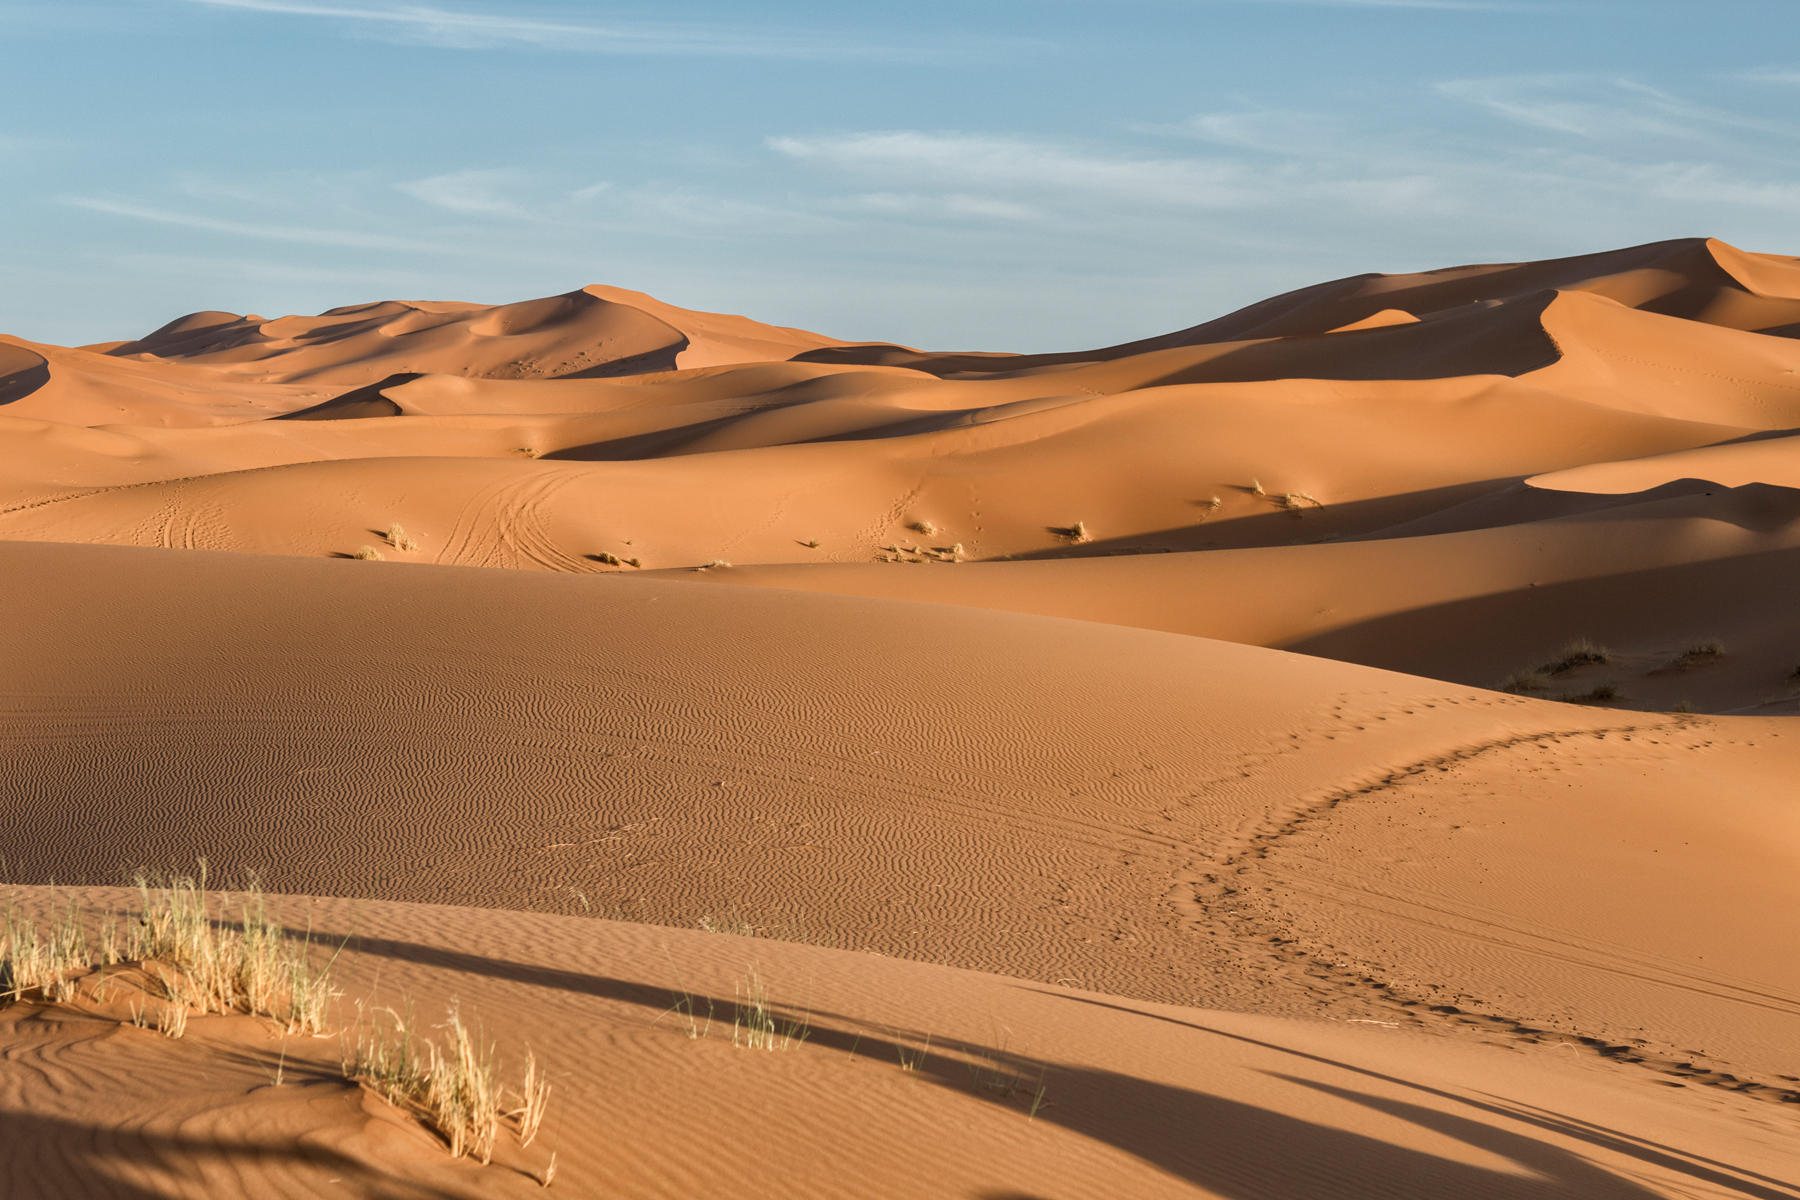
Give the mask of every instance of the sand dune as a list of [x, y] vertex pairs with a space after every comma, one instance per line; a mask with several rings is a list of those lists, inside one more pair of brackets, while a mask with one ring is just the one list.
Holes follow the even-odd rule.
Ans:
[[[817, 947], [568, 917], [384, 903], [294, 900], [283, 907], [331, 937], [352, 936], [337, 965], [347, 992], [434, 1007], [454, 993], [468, 1015], [487, 1019], [507, 1058], [552, 1046], [551, 1075], [564, 1123], [485, 1168], [451, 1160], [425, 1136], [335, 1079], [334, 1045], [307, 1045], [219, 1019], [195, 1020], [180, 1043], [127, 1027], [102, 1036], [86, 1022], [0, 1013], [8, 1049], [9, 1153], [14, 1181], [44, 1195], [201, 1196], [247, 1191], [417, 1197], [534, 1195], [552, 1145], [559, 1161], [553, 1195], [1052, 1196], [1073, 1198], [1308, 1195], [1334, 1200], [1396, 1196], [1531, 1197], [1782, 1196], [1792, 1159], [1788, 1133], [1762, 1118], [1768, 1106], [1714, 1089], [1697, 1111], [1691, 1090], [1636, 1086], [1616, 1068], [1542, 1046], [1507, 1050], [1370, 1024], [1291, 1020], [1134, 1001], [1050, 984]], [[734, 999], [752, 966], [811, 1035], [795, 1049], [774, 1054], [733, 1048], [729, 1036]], [[720, 1018], [706, 1037], [691, 1041], [668, 1005], [685, 994]], [[43, 911], [64, 897], [36, 890], [21, 899]], [[128, 897], [87, 891], [95, 904]]]
[[[599, 286], [513, 305], [381, 301], [299, 318], [192, 313], [140, 339], [71, 349], [0, 338], [0, 842], [17, 912], [50, 913], [57, 883], [104, 907], [138, 868], [257, 875], [290, 918], [343, 945], [340, 1004], [468, 1006], [515, 1059], [527, 1038], [555, 1064], [563, 1187], [577, 1195], [1567, 1197], [1798, 1196], [1790, 1102], [1800, 1099], [1800, 882], [1796, 882], [1800, 575], [1800, 261], [1688, 239], [1555, 261], [1337, 280], [1126, 346], [1033, 357], [856, 345]], [[36, 996], [0, 1009], [0, 1188], [22, 1194], [212, 1195], [499, 1195], [538, 1190], [549, 1149], [512, 1150], [488, 1168], [452, 1158], [413, 1119], [342, 1081], [335, 1043], [282, 1042], [250, 1017], [197, 1016], [181, 1041]], [[770, 1055], [683, 1033], [668, 1010], [684, 992], [726, 1014], [753, 967], [814, 1031], [799, 1049]]]
[[371, 380], [401, 371], [432, 372], [500, 379], [600, 376], [791, 357], [801, 351], [834, 344], [831, 339], [798, 330], [768, 326], [741, 317], [683, 310], [622, 289], [594, 286], [554, 297], [498, 306], [459, 303], [387, 302], [342, 307], [313, 317], [262, 318], [209, 312], [182, 317], [138, 340], [109, 349], [111, 356], [200, 363], [259, 382]]

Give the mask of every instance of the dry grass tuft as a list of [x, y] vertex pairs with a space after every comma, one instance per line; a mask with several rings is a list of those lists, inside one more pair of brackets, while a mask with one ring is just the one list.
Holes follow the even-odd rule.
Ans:
[[392, 522], [387, 533], [387, 539], [391, 547], [403, 552], [416, 552], [419, 548], [417, 541], [408, 533], [400, 523]]
[[768, 1051], [787, 1050], [805, 1041], [811, 1034], [809, 1018], [804, 1015], [797, 1019], [778, 1016], [770, 1005], [767, 986], [753, 966], [745, 978], [734, 984], [735, 1008], [733, 1027], [733, 1045]]
[[458, 1008], [452, 1005], [444, 1022], [428, 1035], [415, 1034], [410, 1017], [385, 1008], [359, 1018], [353, 1042], [346, 1038], [345, 1077], [367, 1086], [395, 1106], [413, 1113], [444, 1138], [453, 1157], [473, 1156], [485, 1164], [491, 1162], [502, 1120], [510, 1120], [522, 1147], [535, 1140], [546, 1114], [551, 1087], [538, 1061], [528, 1049], [524, 1080], [518, 1089], [509, 1091], [500, 1085], [494, 1046], [464, 1021]]
[[908, 528], [928, 537], [936, 535], [939, 531], [939, 527], [934, 523], [928, 520], [919, 520], [909, 524]]
[[1619, 699], [1619, 693], [1615, 684], [1609, 682], [1596, 685], [1586, 693], [1563, 696], [1564, 702], [1580, 704], [1602, 704], [1613, 703]]
[[1719, 640], [1710, 639], [1689, 646], [1667, 664], [1668, 668], [1678, 669], [1697, 665], [1705, 661], [1721, 658], [1725, 655], [1725, 648]]
[[358, 1024], [355, 1041], [344, 1063], [344, 1077], [365, 1085], [397, 1107], [410, 1111], [443, 1136], [454, 1158], [472, 1155], [484, 1163], [491, 1162], [500, 1120], [499, 1092], [492, 1043], [481, 1044], [453, 1006], [440, 1029], [444, 1038], [414, 1036], [410, 1021], [391, 1009], [379, 1010], [391, 1019], [385, 1024], [378, 1017]]
[[[316, 964], [310, 933], [295, 939], [267, 914], [263, 892], [254, 885], [239, 897], [235, 921], [209, 894], [204, 861], [197, 877], [171, 877], [153, 886], [145, 876], [137, 881], [141, 910], [120, 929], [115, 914], [107, 913], [100, 926], [98, 955], [86, 932], [90, 922], [75, 904], [44, 929], [9, 910], [0, 922], [0, 1004], [32, 999], [65, 1004], [77, 999], [87, 978], [95, 980], [89, 992], [97, 1000], [126, 978], [101, 968], [126, 963], [144, 996], [127, 1004], [131, 1024], [179, 1040], [193, 1015], [243, 1013], [274, 1020], [288, 1035], [321, 1035], [334, 992], [328, 982], [336, 956]], [[522, 1086], [504, 1095], [498, 1083], [493, 1046], [480, 1040], [452, 1006], [438, 1037], [414, 1037], [407, 1021], [387, 1010], [391, 1023], [359, 1019], [344, 1061], [344, 1076], [418, 1116], [444, 1136], [453, 1154], [491, 1161], [496, 1133], [503, 1119], [512, 1122], [522, 1147], [537, 1138], [552, 1089], [541, 1064], [528, 1050]]]
[[1570, 642], [1561, 649], [1553, 659], [1537, 669], [1546, 674], [1558, 674], [1581, 666], [1605, 664], [1611, 662], [1611, 652], [1584, 637]]
[[375, 546], [363, 545], [351, 557], [357, 560], [370, 561], [384, 561], [384, 555]]
[[142, 909], [121, 942], [113, 913], [102, 922], [99, 956], [93, 955], [85, 931], [85, 916], [75, 905], [47, 934], [9, 914], [3, 926], [4, 947], [0, 951], [0, 1000], [19, 1001], [31, 994], [53, 1003], [67, 1003], [79, 992], [73, 977], [126, 961], [136, 966], [164, 1003], [157, 1026], [174, 1038], [185, 1028], [186, 1016], [172, 1017], [168, 1010], [249, 1014], [274, 1020], [290, 1034], [322, 1033], [333, 992], [328, 982], [332, 962], [314, 965], [310, 936], [295, 940], [267, 915], [258, 887], [243, 894], [237, 923], [213, 919], [204, 866], [198, 878], [176, 877], [155, 888], [142, 876], [137, 883]]

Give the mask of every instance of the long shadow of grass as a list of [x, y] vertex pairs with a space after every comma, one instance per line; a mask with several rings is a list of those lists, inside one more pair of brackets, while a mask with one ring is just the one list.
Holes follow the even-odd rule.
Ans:
[[[873, 1027], [847, 1014], [811, 1010], [808, 1046], [867, 1059], [914, 1063], [912, 1072], [921, 1082], [1006, 1105], [1024, 1116], [1031, 1089], [1042, 1079], [1049, 1100], [1035, 1118], [1115, 1147], [1178, 1177], [1225, 1196], [1253, 1200], [1276, 1196], [1458, 1197], [1473, 1200], [1647, 1200], [1659, 1194], [1525, 1129], [1587, 1143], [1760, 1200], [1796, 1200], [1792, 1186], [1576, 1121], [1460, 1096], [1335, 1060], [1098, 1000], [1043, 993], [1188, 1027], [1201, 1035], [1247, 1043], [1348, 1076], [1345, 1084], [1299, 1079], [1289, 1081], [1349, 1100], [1511, 1164], [1514, 1170], [1496, 1170], [1184, 1087], [912, 1030]], [[517, 962], [395, 939], [351, 937], [352, 950], [427, 966], [626, 1003], [661, 1017], [677, 998], [666, 986]], [[1358, 1076], [1429, 1096], [1439, 1105], [1413, 1104], [1346, 1086]], [[1026, 1082], [1000, 1096], [975, 1083], [979, 1069]], [[693, 993], [692, 1003], [729, 1020], [737, 998]], [[1444, 1105], [1468, 1109], [1473, 1116], [1445, 1110]]]

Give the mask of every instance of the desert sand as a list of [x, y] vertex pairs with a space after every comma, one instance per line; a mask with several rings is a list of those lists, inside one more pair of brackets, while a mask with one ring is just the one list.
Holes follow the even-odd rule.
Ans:
[[[1559, 1197], [1800, 1197], [1800, 637], [1791, 614], [1800, 558], [1800, 261], [1696, 238], [1553, 261], [1335, 280], [1170, 334], [1097, 350], [1026, 356], [849, 342], [596, 286], [526, 303], [373, 302], [301, 318], [197, 312], [139, 338], [71, 348], [0, 339], [0, 846], [10, 913], [132, 911], [134, 873], [207, 868], [228, 889], [255, 880], [333, 962], [334, 1020], [390, 1006], [468, 1015], [515, 1065], [529, 1046], [549, 1070], [554, 1104], [541, 1138], [480, 1165], [343, 1073], [340, 1039], [287, 1036], [259, 1017], [195, 1014], [180, 1039], [136, 1027], [100, 1002], [0, 1001], [0, 1192], [19, 1195], [475, 1197], [539, 1192], [584, 1196]], [[733, 1019], [754, 979], [806, 1036], [775, 1052], [733, 1044]]]

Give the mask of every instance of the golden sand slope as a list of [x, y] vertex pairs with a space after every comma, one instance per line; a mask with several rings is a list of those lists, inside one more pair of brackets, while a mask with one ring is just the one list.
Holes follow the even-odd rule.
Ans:
[[0, 800], [18, 878], [99, 884], [204, 856], [222, 871], [254, 870], [279, 890], [606, 914], [681, 925], [738, 919], [783, 935], [1148, 998], [1411, 1021], [1444, 1003], [1667, 1063], [1692, 1060], [1781, 1091], [1800, 1029], [1800, 964], [1767, 948], [1800, 938], [1800, 888], [1781, 849], [1797, 820], [1785, 798], [1800, 749], [1782, 723], [1588, 711], [1199, 638], [958, 608], [636, 580], [11, 544], [0, 577], [11, 626]]
[[632, 291], [592, 285], [563, 295], [501, 306], [394, 301], [337, 308], [315, 318], [287, 317], [274, 320], [212, 312], [181, 317], [140, 340], [108, 346], [105, 353], [118, 357], [203, 364], [258, 382], [374, 380], [398, 372], [436, 372], [499, 379], [599, 376], [791, 357], [798, 352], [835, 344], [831, 339], [793, 329], [767, 326], [741, 317], [680, 309]]
[[[5, 343], [0, 411], [0, 537], [332, 556], [373, 548], [411, 561], [588, 572], [673, 568], [704, 578], [1066, 615], [1283, 646], [1485, 686], [1534, 666], [1580, 635], [1612, 646], [1625, 668], [1606, 678], [1627, 706], [1794, 711], [1787, 675], [1800, 655], [1781, 630], [1779, 590], [1743, 586], [1744, 571], [1785, 579], [1791, 475], [1784, 432], [1800, 426], [1800, 340], [1783, 335], [1800, 316], [1800, 265], [1694, 240], [1547, 263], [1353, 279], [1300, 291], [1168, 338], [1067, 356], [901, 356], [660, 304], [598, 287], [524, 305], [381, 304], [271, 322], [200, 313], [107, 353]], [[1719, 641], [1729, 653], [1674, 675], [1662, 671], [1691, 647]], [[397, 522], [418, 549], [381, 549]], [[720, 559], [755, 571], [691, 573]]]
[[[485, 1023], [510, 1065], [530, 1046], [551, 1065], [551, 1116], [535, 1144], [484, 1167], [451, 1159], [425, 1134], [338, 1081], [336, 1041], [284, 1040], [244, 1019], [193, 1018], [179, 1043], [133, 1028], [30, 1010], [0, 1012], [0, 1150], [14, 1194], [136, 1197], [343, 1194], [392, 1198], [535, 1195], [552, 1150], [558, 1167], [551, 1195], [989, 1198], [1310, 1197], [1361, 1200], [1395, 1197], [1777, 1197], [1791, 1195], [1792, 1130], [1775, 1107], [1723, 1092], [1657, 1087], [1595, 1059], [1541, 1046], [1506, 1050], [1365, 1023], [1305, 1022], [1126, 1000], [1062, 986], [814, 947], [568, 917], [383, 903], [290, 900], [287, 914], [333, 940], [352, 937], [335, 967], [345, 1003], [408, 1004], [427, 1022], [455, 997], [465, 1017]], [[783, 1018], [806, 1021], [806, 1040], [783, 1052], [732, 1046], [736, 1002], [754, 970]], [[671, 1006], [686, 996], [702, 1023], [698, 1040]], [[65, 898], [39, 889], [17, 898], [41, 910]], [[85, 892], [90, 904], [129, 903], [129, 895]]]
[[[562, 1063], [565, 1184], [574, 1194], [1430, 1196], [1799, 1196], [1791, 1102], [1800, 1098], [1800, 890], [1794, 864], [1800, 500], [1788, 446], [1800, 424], [1800, 263], [1690, 240], [1545, 263], [1339, 280], [1127, 347], [1028, 358], [856, 346], [599, 287], [513, 306], [390, 302], [279, 320], [197, 313], [136, 342], [74, 349], [0, 341], [0, 849], [10, 882], [94, 886], [198, 860], [316, 901], [320, 932], [346, 936], [345, 1000], [475, 1005], [514, 1055], [525, 1032]], [[22, 1194], [315, 1194], [329, 1178], [372, 1197], [536, 1191], [541, 1157], [479, 1170], [443, 1158], [417, 1127], [330, 1079], [332, 1047], [275, 1047], [251, 1022], [204, 1022], [179, 1045], [53, 1010], [0, 1010], [0, 1106], [0, 1175]], [[662, 1014], [683, 988], [723, 1009], [752, 965], [816, 1027], [801, 1050], [767, 1056], [681, 1035]], [[1050, 1083], [1043, 1113], [982, 1085], [981, 1055]], [[269, 1055], [293, 1052], [299, 1084], [271, 1086]]]

